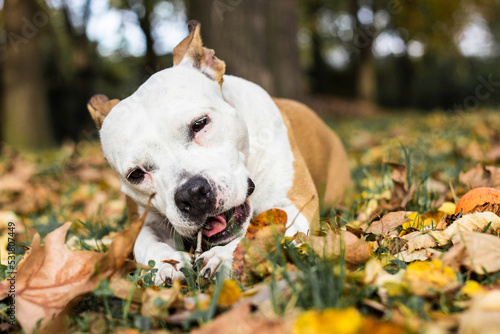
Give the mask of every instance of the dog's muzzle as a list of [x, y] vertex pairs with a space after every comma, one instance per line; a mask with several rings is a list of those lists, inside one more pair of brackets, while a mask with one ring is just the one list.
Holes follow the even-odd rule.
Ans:
[[247, 181], [247, 198], [242, 204], [223, 212], [217, 214], [215, 210], [216, 204], [216, 194], [209, 182], [204, 177], [196, 176], [189, 180], [177, 190], [174, 196], [175, 202], [180, 211], [192, 222], [200, 227], [203, 233], [205, 240], [213, 245], [226, 243], [233, 239], [238, 235], [245, 232], [242, 229], [250, 214], [250, 208], [248, 198], [255, 190], [255, 184], [249, 177]]
[[176, 204], [180, 211], [190, 220], [195, 222], [202, 221], [206, 218], [207, 214], [215, 211], [216, 199], [216, 195], [208, 181], [204, 177], [197, 176], [190, 179], [175, 192], [174, 199]]

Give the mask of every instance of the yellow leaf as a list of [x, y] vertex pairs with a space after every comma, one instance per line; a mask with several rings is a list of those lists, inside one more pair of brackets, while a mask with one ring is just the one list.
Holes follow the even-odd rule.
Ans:
[[454, 203], [450, 202], [444, 202], [438, 209], [438, 211], [442, 212], [448, 215], [453, 215], [455, 211], [456, 207], [456, 206]]
[[407, 215], [408, 222], [402, 225], [403, 230], [410, 228], [410, 227], [421, 230], [425, 228], [429, 228], [437, 225], [439, 221], [444, 214], [444, 212], [439, 211], [435, 212], [429, 212], [422, 215], [416, 213], [412, 213]]
[[472, 297], [476, 296], [485, 292], [483, 288], [478, 282], [471, 280], [470, 280], [466, 282], [466, 284], [462, 287], [461, 292], [464, 294], [470, 297]]
[[410, 228], [420, 229], [421, 224], [423, 220], [420, 214], [419, 214], [415, 212], [408, 214], [406, 217], [408, 221], [402, 225], [402, 229], [404, 230]]
[[360, 333], [362, 329], [362, 318], [360, 314], [356, 309], [351, 307], [343, 310], [337, 309], [327, 309], [322, 311], [310, 310], [302, 313], [295, 321], [292, 331], [293, 334], [320, 334], [324, 333], [351, 334]]
[[223, 283], [223, 285], [217, 303], [218, 306], [223, 307], [228, 307], [235, 303], [237, 301], [238, 301], [242, 294], [241, 290], [236, 282], [232, 280], [226, 279]]
[[439, 292], [446, 292], [459, 286], [453, 271], [450, 267], [442, 265], [441, 261], [437, 260], [433, 260], [431, 261], [420, 261], [414, 262], [408, 265], [406, 272], [403, 278], [403, 282], [407, 284], [409, 289], [415, 294], [421, 296], [431, 296]]

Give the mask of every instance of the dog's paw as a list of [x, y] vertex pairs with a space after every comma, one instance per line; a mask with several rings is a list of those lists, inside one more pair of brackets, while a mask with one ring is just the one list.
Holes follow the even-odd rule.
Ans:
[[206, 279], [213, 277], [218, 270], [224, 270], [224, 276], [229, 276], [230, 275], [233, 259], [233, 248], [225, 246], [216, 246], [198, 256], [195, 261], [194, 266], [196, 271], [196, 266], [200, 271], [199, 276]]
[[191, 266], [192, 260], [191, 255], [185, 252], [178, 251], [170, 255], [168, 259], [163, 260], [171, 260], [167, 263], [161, 262], [156, 264], [154, 268], [158, 269], [154, 281], [157, 286], [167, 283], [171, 283], [176, 279], [182, 282], [186, 281], [186, 270]]

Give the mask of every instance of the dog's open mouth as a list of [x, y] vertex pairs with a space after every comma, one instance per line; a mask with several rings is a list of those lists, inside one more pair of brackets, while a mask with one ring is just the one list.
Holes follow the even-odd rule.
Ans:
[[213, 245], [218, 245], [225, 244], [233, 240], [243, 233], [243, 227], [250, 213], [250, 207], [247, 199], [242, 205], [241, 205], [215, 216], [208, 217], [203, 227], [202, 232], [207, 242]]

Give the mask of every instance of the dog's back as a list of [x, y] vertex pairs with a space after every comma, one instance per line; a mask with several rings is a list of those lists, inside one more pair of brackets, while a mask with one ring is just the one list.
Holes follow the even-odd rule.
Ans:
[[339, 138], [316, 114], [313, 110], [301, 103], [293, 100], [278, 98], [273, 98], [274, 101], [280, 110], [284, 118], [288, 119], [294, 136], [301, 154], [304, 159], [324, 207], [328, 207], [334, 204], [340, 200], [346, 188], [352, 184], [347, 162], [347, 155]]

